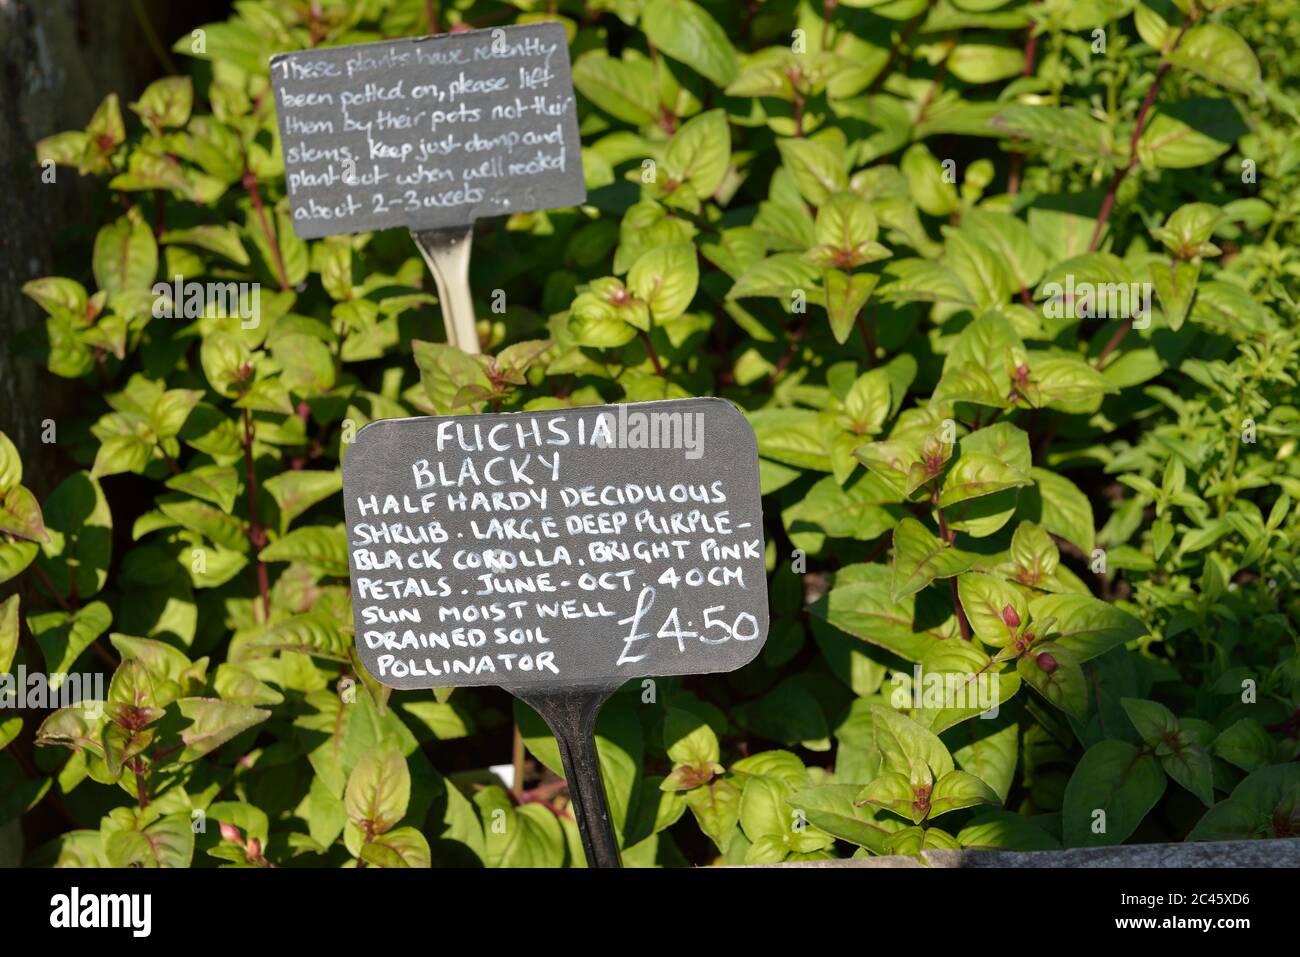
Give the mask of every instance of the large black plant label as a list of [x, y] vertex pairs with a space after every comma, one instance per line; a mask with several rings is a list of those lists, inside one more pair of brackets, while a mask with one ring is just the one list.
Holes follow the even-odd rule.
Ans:
[[363, 427], [348, 451], [344, 467], [344, 492], [357, 650], [366, 669], [380, 682], [400, 689], [495, 684], [513, 689], [609, 687], [630, 678], [732, 671], [754, 659], [767, 636], [768, 616], [757, 450], [754, 434], [743, 415], [724, 400], [704, 398], [531, 412], [382, 420]]

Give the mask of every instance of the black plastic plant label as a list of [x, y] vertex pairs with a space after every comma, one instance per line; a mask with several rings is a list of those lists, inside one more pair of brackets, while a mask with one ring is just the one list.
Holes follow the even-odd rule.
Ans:
[[383, 420], [362, 427], [347, 454], [343, 472], [356, 647], [366, 669], [380, 682], [400, 689], [494, 684], [512, 688], [610, 686], [634, 677], [723, 672], [742, 667], [758, 654], [769, 628], [756, 439], [745, 417], [726, 400], [699, 398], [546, 411]]
[[417, 230], [464, 226], [482, 217], [580, 204], [586, 197], [567, 38], [561, 23], [540, 23], [281, 54], [272, 58], [271, 67], [294, 229], [302, 239], [402, 226]]

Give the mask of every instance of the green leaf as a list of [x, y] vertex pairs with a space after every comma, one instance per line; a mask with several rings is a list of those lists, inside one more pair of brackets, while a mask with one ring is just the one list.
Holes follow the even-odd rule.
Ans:
[[348, 577], [348, 561], [346, 537], [342, 524], [333, 527], [317, 526], [307, 526], [293, 530], [267, 545], [259, 554], [259, 560], [266, 562], [280, 562], [299, 561], [327, 575], [338, 577]]
[[968, 569], [974, 563], [974, 556], [944, 543], [916, 519], [908, 517], [901, 521], [894, 531], [891, 593], [895, 601], [917, 592], [937, 579], [953, 577]]
[[1012, 215], [978, 207], [967, 211], [962, 216], [962, 228], [974, 239], [999, 252], [1007, 264], [1018, 287], [1032, 290], [1049, 265], [1049, 258], [1040, 248], [1027, 224]]
[[695, 247], [690, 243], [677, 243], [652, 248], [637, 259], [628, 275], [628, 287], [640, 299], [648, 304], [657, 322], [662, 323], [676, 318], [684, 312], [694, 297], [699, 281], [699, 273]]
[[782, 513], [782, 519], [795, 545], [811, 552], [819, 552], [825, 536], [870, 541], [892, 529], [903, 515], [900, 498], [885, 481], [873, 473], [866, 473], [843, 488], [833, 476], [826, 476], [815, 483], [807, 494]]
[[151, 229], [141, 221], [134, 221], [127, 215], [100, 229], [95, 238], [92, 265], [98, 288], [111, 294], [151, 289], [157, 272], [158, 262], [157, 246]]
[[664, 716], [664, 743], [669, 759], [678, 764], [705, 766], [716, 764], [720, 758], [720, 750], [716, 734], [707, 722], [692, 712], [679, 708], [670, 708]]
[[1064, 150], [1086, 161], [1110, 160], [1114, 148], [1109, 129], [1081, 108], [1018, 104], [1004, 107], [993, 118], [990, 125], [995, 129], [1038, 145]]
[[1021, 584], [1042, 588], [1052, 578], [1059, 564], [1059, 550], [1056, 544], [1043, 528], [1031, 522], [1022, 522], [1014, 531], [1009, 554], [1016, 579]]
[[1131, 698], [1122, 698], [1120, 703], [1143, 741], [1149, 746], [1154, 747], [1178, 731], [1178, 721], [1170, 710], [1157, 702]]
[[730, 134], [725, 111], [717, 109], [704, 112], [685, 123], [673, 136], [663, 154], [662, 171], [673, 181], [689, 183], [698, 197], [703, 200], [711, 197], [722, 183], [730, 164], [731, 156]]
[[791, 253], [780, 253], [753, 264], [738, 278], [726, 295], [728, 300], [750, 297], [768, 297], [784, 300], [788, 307], [798, 290], [806, 294], [815, 287], [818, 274], [814, 266], [805, 261], [802, 256]]
[[[878, 222], [870, 205], [855, 193], [846, 191], [833, 194], [819, 209], [815, 222], [815, 234], [817, 243], [841, 251], [853, 251], [875, 241], [878, 234]], [[862, 263], [854, 261], [846, 265], [858, 265]]]
[[823, 426], [817, 412], [801, 409], [765, 409], [748, 413], [748, 419], [755, 432], [760, 456], [800, 468], [829, 472], [831, 467]]
[[0, 430], [0, 492], [6, 491], [11, 488], [20, 484], [22, 479], [22, 463], [21, 458], [15, 446], [5, 433]]
[[1048, 701], [1079, 720], [1085, 720], [1088, 708], [1088, 683], [1079, 661], [1069, 650], [1054, 642], [1036, 643], [1017, 660], [1017, 671], [1024, 680]]
[[340, 469], [328, 470], [286, 470], [264, 481], [263, 486], [280, 508], [282, 529], [314, 505], [342, 491], [342, 477]]
[[292, 616], [272, 624], [250, 639], [250, 643], [259, 648], [275, 651], [299, 652], [337, 662], [349, 661], [348, 647], [352, 640], [341, 632], [336, 618], [324, 611], [311, 611]]
[[411, 867], [426, 868], [431, 867], [431, 852], [427, 841], [420, 831], [412, 827], [403, 827], [389, 831], [364, 844], [362, 848], [361, 859], [374, 866], [386, 868], [407, 868]]
[[165, 483], [168, 488], [188, 494], [213, 504], [226, 513], [232, 512], [240, 488], [239, 475], [234, 467], [211, 465], [202, 465], [180, 474], [169, 477]]
[[1060, 850], [1060, 843], [1047, 832], [1022, 815], [1001, 810], [990, 809], [978, 813], [967, 826], [958, 833], [957, 839], [963, 848], [978, 850], [1039, 851]]
[[1070, 594], [1052, 594], [1033, 597], [1030, 602], [1030, 613], [1034, 621], [1055, 619], [1052, 636], [1063, 647], [1074, 654], [1081, 663], [1105, 653], [1114, 647], [1145, 635], [1148, 631], [1142, 622], [1111, 604], [1088, 595]]
[[1265, 767], [1252, 771], [1231, 793], [1227, 799], [1218, 803], [1206, 813], [1187, 836], [1187, 841], [1210, 841], [1268, 839], [1294, 836], [1300, 829], [1300, 764], [1290, 763]]
[[826, 269], [822, 275], [826, 306], [832, 331], [837, 343], [844, 344], [852, 334], [857, 319], [879, 281], [879, 276], [869, 273], [855, 273], [851, 275], [836, 269]]
[[182, 526], [205, 537], [214, 543], [239, 552], [247, 551], [248, 543], [243, 524], [239, 519], [209, 504], [193, 499], [158, 502], [159, 511]]
[[233, 224], [228, 223], [220, 225], [201, 225], [185, 229], [168, 230], [161, 235], [160, 241], [163, 246], [178, 244], [193, 246], [220, 255], [241, 266], [249, 266], [250, 259], [240, 239], [239, 231]]
[[189, 809], [164, 816], [143, 829], [126, 828], [110, 832], [104, 836], [104, 850], [109, 866], [120, 868], [134, 867], [153, 868], [181, 868], [190, 866], [193, 856], [195, 839]]
[[411, 798], [411, 776], [405, 757], [397, 747], [388, 747], [369, 751], [361, 757], [348, 779], [344, 800], [348, 816], [359, 825], [367, 825], [374, 833], [382, 833], [389, 830], [405, 816]]
[[181, 715], [192, 722], [180, 732], [184, 748], [178, 759], [182, 763], [194, 761], [224, 744], [239, 734], [272, 716], [272, 712], [217, 699], [191, 697], [178, 699], [177, 704]]
[[1209, 163], [1227, 151], [1238, 138], [1246, 134], [1247, 129], [1235, 107], [1228, 100], [1195, 99], [1158, 107], [1139, 140], [1137, 150], [1140, 161], [1147, 167], [1175, 169], [1191, 168]]
[[813, 206], [822, 206], [832, 195], [847, 189], [848, 182], [843, 160], [831, 148], [813, 139], [779, 138], [777, 144], [783, 165], [792, 175], [802, 197]]
[[835, 837], [866, 848], [877, 854], [886, 854], [885, 843], [892, 829], [877, 820], [870, 809], [856, 803], [856, 797], [861, 788], [852, 784], [828, 784], [795, 791], [786, 798], [787, 805], [803, 815], [810, 824]]
[[[953, 756], [958, 765], [988, 783], [998, 797], [1001, 803], [1005, 803], [1015, 779], [1015, 774], [1019, 757], [1019, 730], [1013, 723], [977, 739], [953, 752]], [[1006, 679], [999, 675], [999, 683]]]
[[963, 447], [956, 462], [948, 471], [943, 481], [938, 502], [939, 508], [947, 508], [967, 500], [1030, 484], [1028, 473], [991, 454]]
[[1000, 801], [991, 788], [976, 776], [964, 770], [954, 769], [938, 779], [931, 794], [930, 803], [930, 816], [934, 817], [952, 811], [983, 804], [999, 805]]
[[983, 643], [1000, 649], [1013, 642], [1030, 619], [1028, 602], [1023, 592], [1007, 582], [984, 573], [968, 572], [958, 576], [958, 594], [962, 607], [975, 634]]
[[503, 787], [491, 786], [477, 792], [473, 799], [482, 819], [486, 862], [488, 867], [558, 867], [565, 861], [565, 838], [553, 812], [538, 804], [526, 804], [516, 809]]
[[736, 77], [739, 68], [735, 52], [724, 31], [707, 11], [689, 0], [649, 0], [642, 13], [642, 26], [649, 41], [662, 52], [698, 72], [718, 86], [725, 87]]
[[48, 541], [49, 537], [45, 528], [40, 506], [32, 492], [23, 486], [17, 485], [10, 488], [0, 496], [0, 532], [33, 541]]
[[1260, 64], [1250, 46], [1239, 34], [1222, 24], [1210, 22], [1195, 25], [1186, 32], [1175, 49], [1166, 55], [1166, 60], [1173, 65], [1190, 71], [1214, 83], [1246, 96], [1256, 96], [1260, 91]]
[[810, 612], [841, 631], [862, 641], [888, 650], [909, 661], [920, 662], [940, 644], [942, 637], [926, 631], [914, 622], [914, 599], [910, 596], [894, 599], [891, 592], [891, 569], [881, 564], [848, 565], [836, 573], [834, 585], [826, 597], [810, 606]]
[[193, 84], [188, 76], [165, 77], [155, 81], [145, 88], [138, 101], [130, 103], [130, 108], [156, 131], [169, 127], [179, 127], [184, 125], [190, 116], [193, 98]]
[[1169, 709], [1157, 702], [1132, 698], [1121, 698], [1120, 703], [1143, 741], [1152, 749], [1164, 769], [1174, 780], [1200, 798], [1207, 807], [1213, 804], [1213, 770], [1209, 752], [1193, 739], [1188, 731], [1181, 728], [1178, 719]]
[[659, 104], [656, 89], [654, 68], [651, 62], [633, 51], [625, 51], [621, 60], [611, 57], [603, 48], [586, 51], [575, 59], [572, 71], [574, 84], [578, 91], [599, 108], [617, 119], [637, 127], [651, 126], [658, 118]]
[[1076, 766], [1066, 787], [1062, 812], [1063, 841], [1067, 847], [1113, 846], [1123, 843], [1137, 828], [1143, 819], [1161, 798], [1165, 789], [1165, 775], [1154, 757], [1123, 741], [1105, 740], [1090, 747]]
[[954, 767], [951, 756], [938, 737], [916, 722], [889, 708], [874, 704], [870, 710], [872, 720], [874, 741], [882, 756], [882, 769], [898, 773], [911, 783], [931, 783], [952, 771]]
[[112, 614], [107, 604], [94, 600], [71, 613], [58, 611], [29, 615], [28, 626], [41, 648], [47, 663], [51, 691], [58, 688], [87, 647], [108, 629], [112, 622]]
[[238, 394], [238, 384], [243, 381], [244, 370], [251, 365], [252, 354], [241, 338], [228, 332], [216, 331], [204, 336], [200, 348], [200, 363], [208, 383], [216, 393], [226, 398], [235, 398]]
[[39, 551], [39, 546], [34, 542], [20, 540], [8, 542], [0, 539], [0, 583], [6, 582], [21, 573], [35, 558]]
[[0, 605], [0, 673], [10, 672], [17, 651], [19, 634], [19, 595], [13, 594]]
[[1174, 255], [1181, 259], [1217, 255], [1219, 251], [1210, 241], [1216, 227], [1224, 219], [1224, 211], [1212, 204], [1196, 202], [1184, 204], [1168, 216], [1163, 226], [1151, 230], [1152, 235], [1159, 240]]
[[701, 830], [710, 838], [721, 853], [725, 853], [733, 835], [738, 831], [741, 791], [732, 781], [716, 777], [708, 783], [687, 792], [685, 800]]
[[1267, 730], [1254, 718], [1242, 718], [1218, 735], [1210, 749], [1214, 755], [1248, 772], [1252, 772], [1271, 763], [1275, 758], [1276, 748]]
[[1035, 467], [1029, 472], [1034, 486], [1021, 491], [1020, 506], [1025, 517], [1040, 524], [1050, 532], [1074, 544], [1087, 554], [1092, 553], [1094, 542], [1094, 519], [1090, 501], [1069, 479], [1049, 470]]
[[789, 833], [794, 817], [785, 804], [785, 798], [790, 794], [790, 788], [778, 779], [759, 776], [747, 781], [740, 801], [739, 820], [746, 837], [753, 843], [765, 837], [783, 838]]
[[959, 202], [954, 177], [948, 177], [939, 161], [924, 144], [918, 142], [911, 145], [904, 153], [900, 162], [900, 169], [907, 180], [911, 197], [922, 211], [933, 216], [947, 216], [958, 208]]
[[946, 61], [951, 74], [966, 83], [983, 84], [1007, 79], [1021, 74], [1025, 65], [1023, 51], [1009, 46], [973, 43], [963, 43], [956, 46], [949, 55]]
[[469, 355], [448, 344], [414, 341], [412, 347], [424, 390], [435, 411], [441, 415], [456, 412], [475, 411], [484, 404], [479, 400], [461, 398], [469, 390], [482, 390], [482, 394], [491, 394], [491, 383], [482, 357]]

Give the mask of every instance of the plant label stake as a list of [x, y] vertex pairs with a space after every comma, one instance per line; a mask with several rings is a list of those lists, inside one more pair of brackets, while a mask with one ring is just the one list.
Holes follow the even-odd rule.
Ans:
[[448, 341], [466, 352], [480, 352], [467, 276], [473, 222], [482, 217], [578, 205], [586, 196], [567, 38], [561, 23], [540, 23], [279, 54], [270, 60], [294, 231], [304, 239], [398, 227], [408, 228], [436, 280]]
[[448, 343], [474, 355], [480, 352], [468, 277], [472, 234], [472, 226], [452, 229], [410, 232], [434, 278], [442, 307]]
[[380, 420], [364, 426], [348, 450], [343, 475], [356, 647], [361, 665], [381, 684], [400, 689], [497, 685], [538, 710], [557, 740], [589, 865], [619, 866], [618, 837], [602, 782], [593, 732], [601, 706], [629, 679], [732, 671], [755, 659], [766, 638], [769, 623], [756, 437], [744, 416], [724, 399], [699, 398], [544, 411]]

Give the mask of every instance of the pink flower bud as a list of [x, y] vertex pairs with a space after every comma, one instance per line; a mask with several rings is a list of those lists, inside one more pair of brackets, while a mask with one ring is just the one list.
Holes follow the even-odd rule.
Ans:
[[1001, 615], [1004, 623], [1010, 627], [1015, 628], [1019, 627], [1021, 623], [1020, 617], [1015, 609], [1011, 604], [1007, 604], [1002, 610]]
[[242, 835], [238, 828], [228, 823], [223, 822], [219, 824], [221, 833], [223, 839], [238, 844], [243, 844]]
[[1044, 672], [1050, 674], [1056, 670], [1058, 666], [1056, 659], [1050, 653], [1044, 652], [1036, 656], [1035, 662], [1040, 669]]
[[250, 861], [254, 861], [260, 858], [262, 847], [259, 839], [254, 837], [249, 840], [247, 846], [247, 856]]

